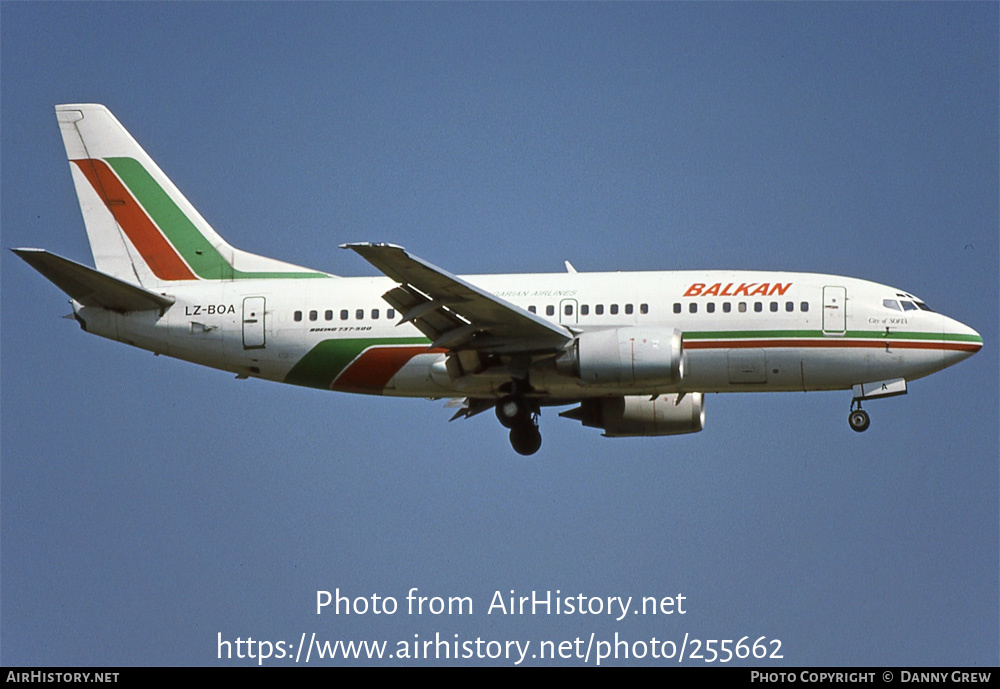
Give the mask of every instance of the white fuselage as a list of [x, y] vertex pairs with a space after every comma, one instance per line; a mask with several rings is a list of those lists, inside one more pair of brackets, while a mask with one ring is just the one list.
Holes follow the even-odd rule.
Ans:
[[[567, 401], [591, 397], [682, 392], [785, 391], [845, 389], [870, 381], [920, 378], [966, 358], [981, 347], [981, 339], [970, 327], [927, 309], [914, 297], [894, 288], [854, 278], [818, 274], [741, 271], [644, 272], [481, 275], [462, 278], [504, 300], [579, 333], [625, 327], [680, 331], [683, 336], [684, 375], [675, 383], [589, 384], [553, 362], [533, 361], [531, 380], [535, 395]], [[77, 310], [88, 331], [163, 354], [248, 376], [336, 390], [415, 397], [496, 397], [511, 374], [485, 366], [474, 373], [448, 374], [444, 351], [429, 349], [430, 341], [409, 323], [397, 325], [401, 318], [380, 298], [397, 284], [388, 278], [331, 278], [312, 280], [269, 279], [178, 283], [170, 287], [176, 302], [162, 313], [148, 311], [119, 314], [88, 306]]]

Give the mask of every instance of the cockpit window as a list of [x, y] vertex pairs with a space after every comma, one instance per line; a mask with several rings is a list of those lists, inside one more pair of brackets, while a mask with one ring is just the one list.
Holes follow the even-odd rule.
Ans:
[[[896, 293], [895, 297], [900, 297], [899, 303], [902, 304], [902, 310], [906, 311], [917, 310], [917, 309], [933, 313], [932, 309], [918, 298], [908, 293]], [[883, 306], [896, 310], [899, 310], [895, 300], [889, 299], [883, 299]]]

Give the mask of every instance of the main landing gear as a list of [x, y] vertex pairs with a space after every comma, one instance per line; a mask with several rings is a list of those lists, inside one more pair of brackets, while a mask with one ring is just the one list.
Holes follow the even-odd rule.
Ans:
[[506, 428], [510, 429], [509, 438], [513, 449], [519, 454], [527, 456], [536, 453], [541, 445], [541, 436], [538, 426], [538, 411], [521, 395], [509, 395], [499, 400], [496, 406], [496, 415], [501, 424]]
[[[849, 414], [848, 421], [851, 429], [857, 432], [863, 432], [869, 428], [870, 424], [870, 416], [861, 407], [861, 400], [857, 399], [852, 402], [852, 408]], [[853, 407], [857, 405], [856, 409]]]

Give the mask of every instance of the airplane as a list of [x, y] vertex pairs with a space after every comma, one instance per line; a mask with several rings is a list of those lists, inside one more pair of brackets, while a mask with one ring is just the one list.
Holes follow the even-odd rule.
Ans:
[[910, 292], [868, 281], [833, 275], [764, 271], [577, 272], [567, 260], [564, 273], [456, 276], [390, 243], [343, 243], [380, 271], [383, 277], [341, 277], [235, 249], [220, 237], [109, 111], [98, 104], [66, 104], [55, 108], [96, 269], [34, 247], [11, 250], [70, 296], [74, 316], [84, 331], [154, 352], [248, 377], [341, 392], [450, 400], [455, 420], [493, 409], [517, 454], [532, 455], [541, 447], [538, 419], [543, 407], [576, 406], [558, 415], [604, 431], [606, 437], [661, 436], [698, 432], [704, 428], [706, 393], [852, 390], [849, 427], [862, 433], [871, 423], [862, 401], [906, 394], [908, 382], [951, 366], [980, 350], [984, 342], [975, 330], [933, 310]]

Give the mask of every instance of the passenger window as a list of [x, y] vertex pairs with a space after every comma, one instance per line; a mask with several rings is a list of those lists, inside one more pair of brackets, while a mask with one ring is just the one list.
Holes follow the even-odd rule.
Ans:
[[794, 310], [794, 303], [790, 301], [786, 303], [785, 308], [786, 312], [793, 312]]
[[674, 303], [673, 306], [673, 311], [676, 315], [677, 314], [681, 313], [682, 309], [682, 307], [680, 303]]
[[379, 309], [373, 309], [371, 313], [371, 316], [373, 320], [375, 319], [379, 319]]
[[747, 304], [744, 302], [739, 302], [738, 307], [738, 311], [741, 313], [745, 313], [747, 310]]
[[640, 305], [640, 313], [646, 315], [644, 314], [648, 314], [648, 304], [644, 303]]
[[762, 312], [763, 310], [763, 306], [762, 302], [755, 302], [754, 305], [754, 311], [758, 313]]
[[800, 303], [800, 308], [802, 312], [808, 312], [809, 310], [809, 306], [808, 302], [804, 301]]
[[340, 315], [341, 320], [347, 320], [349, 316], [349, 314], [348, 310], [344, 309], [345, 310], [341, 310]]
[[604, 307], [603, 304], [599, 304], [595, 305], [595, 314], [598, 315], [603, 315], [604, 311]]
[[581, 315], [585, 316], [589, 314], [589, 305], [584, 304], [580, 306], [580, 315]]
[[302, 311], [295, 311], [293, 316], [294, 320], [294, 321], [299, 322], [302, 320]]
[[625, 307], [625, 312], [628, 316], [629, 315], [633, 314], [633, 305], [631, 304], [626, 304]]
[[357, 309], [355, 315], [357, 320], [362, 320], [364, 317], [364, 310], [362, 309]]
[[318, 317], [318, 314], [316, 310], [311, 310], [309, 313], [309, 320], [312, 321], [316, 321]]
[[329, 321], [333, 320], [333, 311], [331, 310], [326, 310], [324, 314], [325, 320]]
[[722, 310], [726, 313], [730, 313], [732, 309], [732, 304], [729, 302], [724, 302], [722, 306]]
[[689, 312], [692, 314], [697, 313], [697, 303], [693, 302], [689, 304]]
[[770, 303], [770, 311], [772, 312], [776, 312], [780, 309], [778, 303], [774, 301]]
[[617, 304], [611, 304], [610, 307], [610, 312], [613, 316], [614, 315], [618, 314], [619, 310], [619, 308]]
[[546, 315], [550, 316], [554, 316], [555, 310], [553, 305], [550, 305], [546, 306]]
[[573, 314], [573, 306], [570, 304], [566, 304], [564, 307], [564, 315], [568, 316], [572, 316]]
[[394, 309], [388, 309], [387, 312], [387, 318], [390, 319], [394, 319], [395, 317], [395, 313]]
[[528, 307], [528, 311], [533, 314], [537, 313], [535, 305], [529, 305]]
[[714, 313], [715, 311], [715, 306], [716, 306], [714, 302], [708, 302], [706, 306], [706, 311], [709, 313]]

